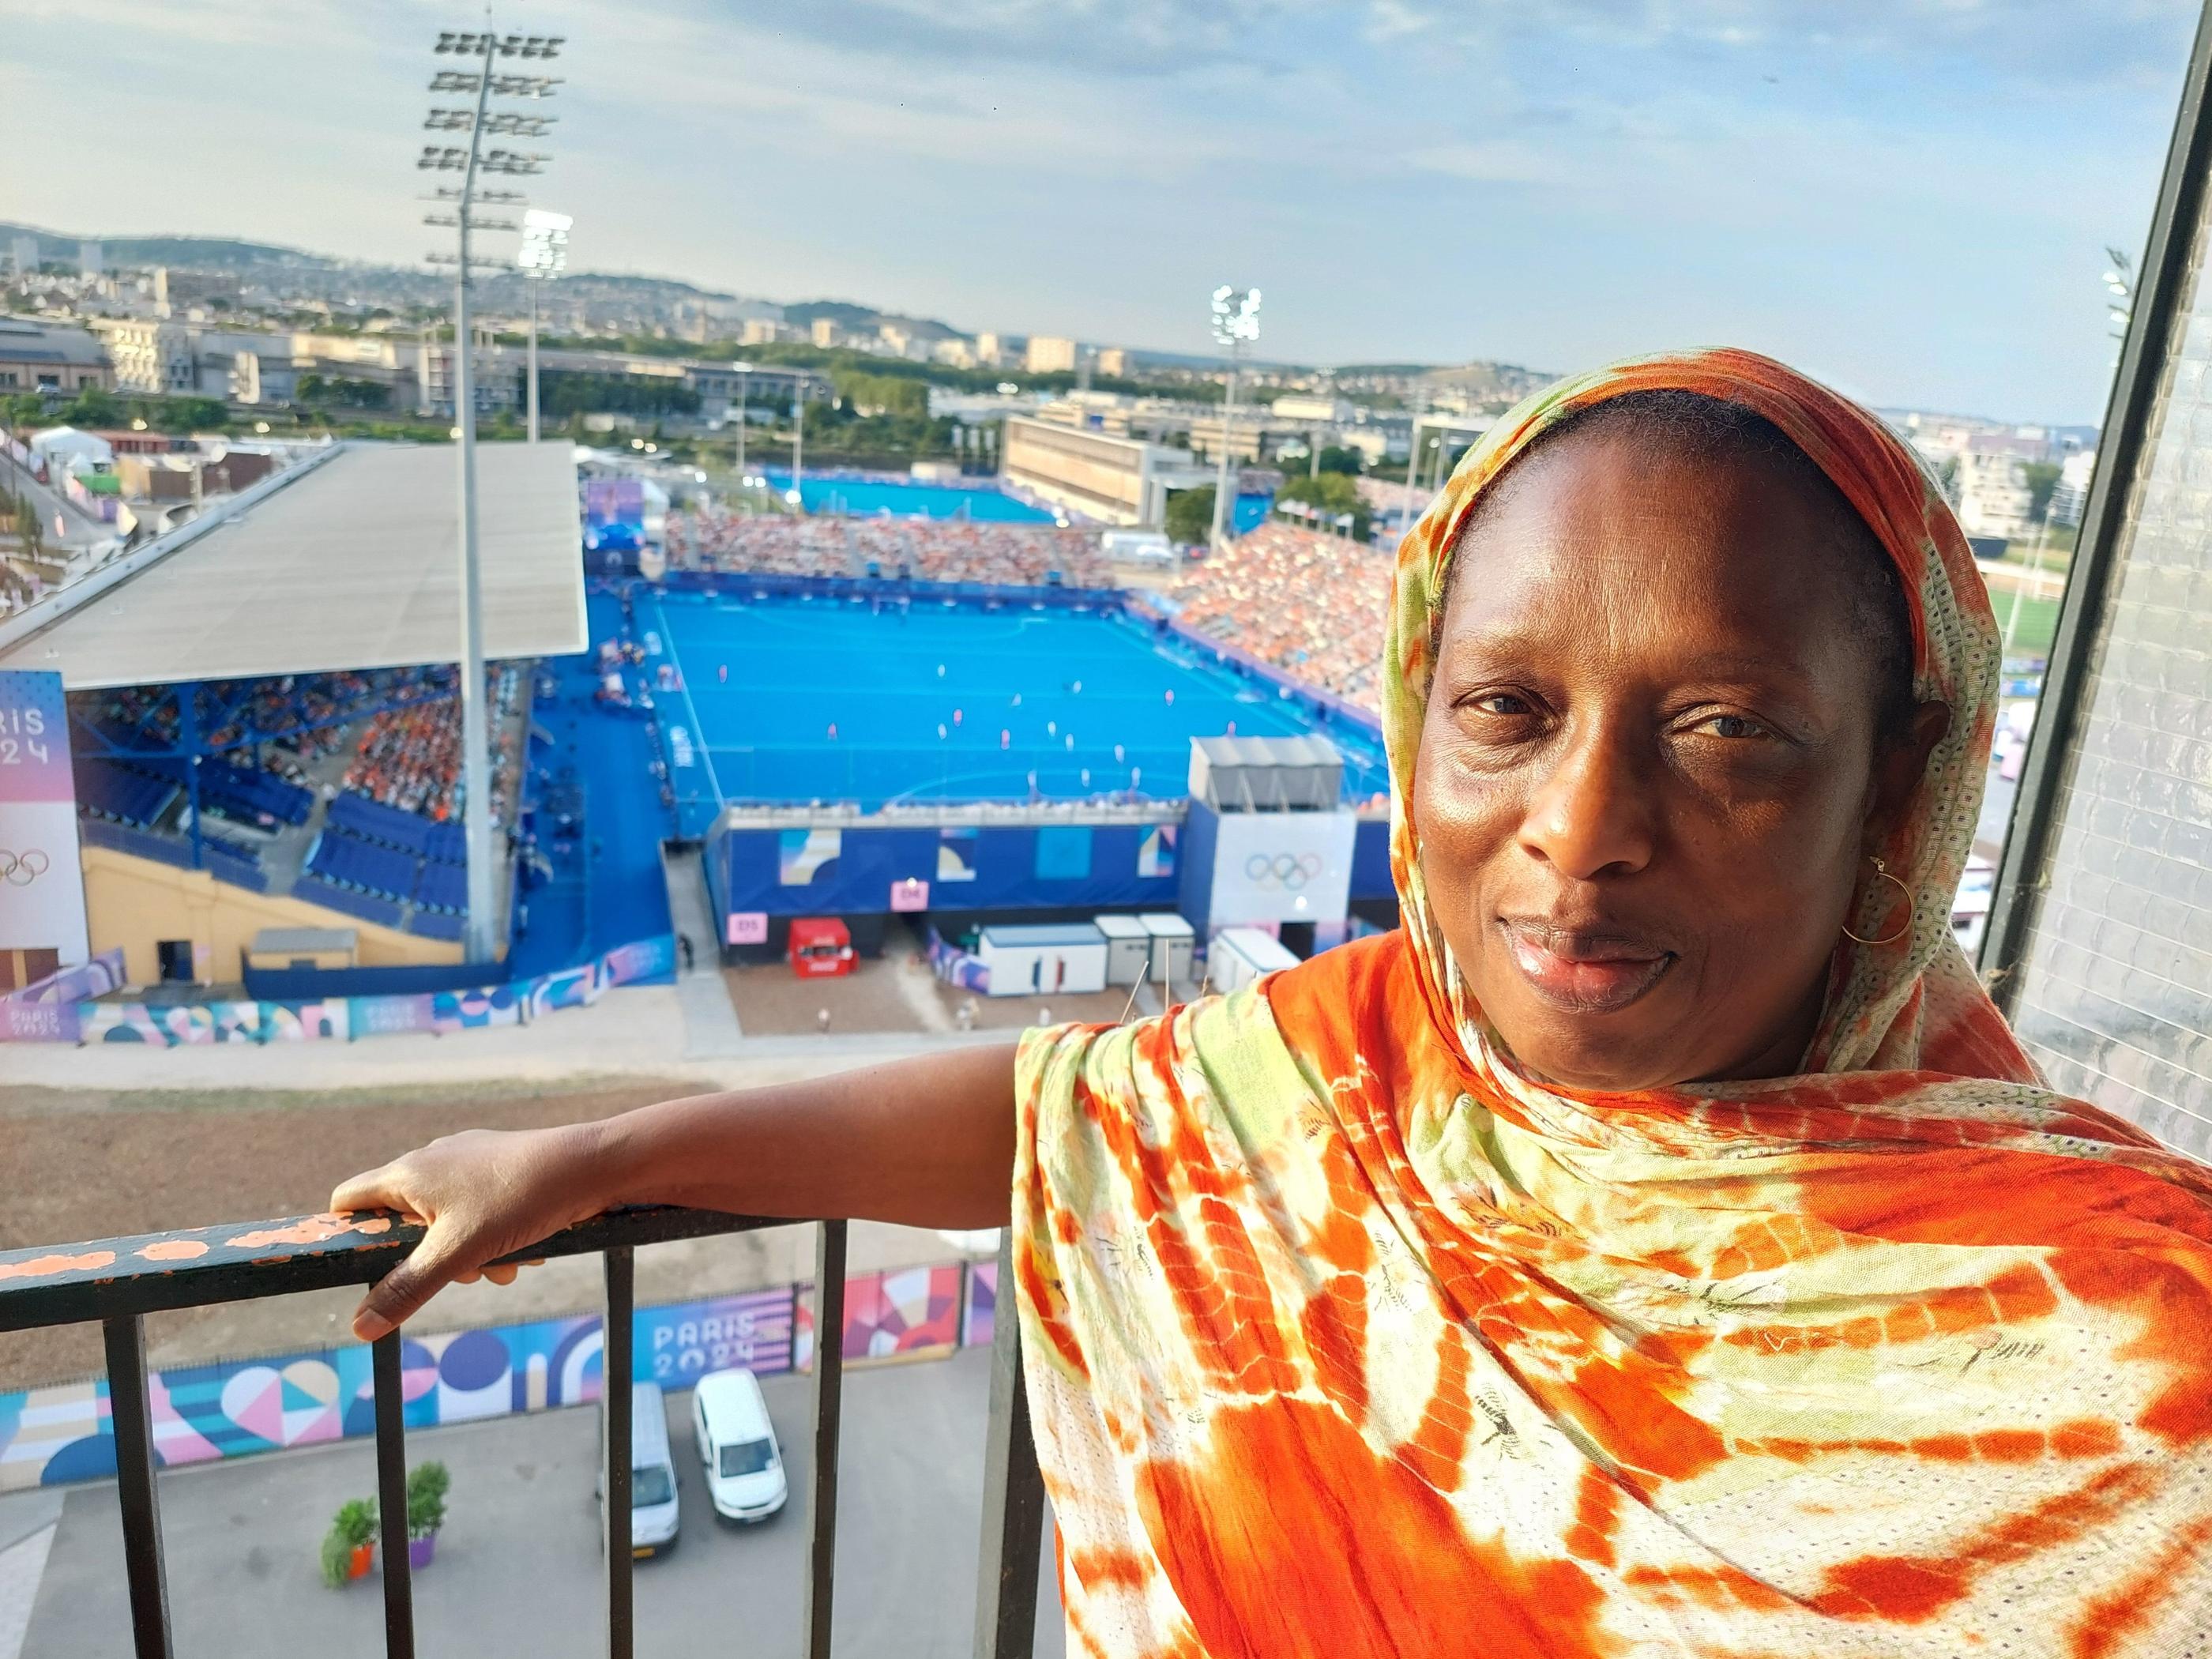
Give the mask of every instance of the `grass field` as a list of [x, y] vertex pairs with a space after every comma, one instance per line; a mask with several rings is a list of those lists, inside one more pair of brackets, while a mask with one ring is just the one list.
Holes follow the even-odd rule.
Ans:
[[2060, 602], [2056, 599], [2025, 598], [2016, 593], [1997, 592], [1991, 596], [1997, 626], [2002, 635], [2010, 623], [2015, 605], [2019, 612], [2009, 655], [2015, 657], [2046, 657], [2055, 635]]

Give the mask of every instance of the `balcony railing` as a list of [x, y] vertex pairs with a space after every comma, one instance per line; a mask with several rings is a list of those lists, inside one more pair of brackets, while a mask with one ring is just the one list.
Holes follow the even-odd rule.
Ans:
[[[134, 1646], [139, 1659], [169, 1659], [173, 1648], [163, 1565], [143, 1326], [146, 1313], [376, 1282], [421, 1238], [422, 1228], [384, 1212], [302, 1217], [0, 1253], [0, 1333], [96, 1321], [103, 1326]], [[604, 1257], [605, 1553], [607, 1653], [625, 1659], [633, 1653], [633, 1554], [629, 1547], [634, 1251], [642, 1245], [788, 1224], [709, 1212], [648, 1206], [621, 1211], [574, 1226], [517, 1254], [511, 1261], [600, 1253]], [[1024, 1395], [1010, 1263], [1002, 1248], [993, 1361], [974, 1651], [979, 1659], [1025, 1659], [1033, 1644], [1043, 1500]], [[830, 1655], [847, 1224], [817, 1223], [816, 1315], [808, 1514], [811, 1539], [800, 1650], [810, 1659]], [[393, 1331], [373, 1344], [373, 1382], [386, 1655], [407, 1659], [416, 1652], [407, 1534], [400, 1334]]]

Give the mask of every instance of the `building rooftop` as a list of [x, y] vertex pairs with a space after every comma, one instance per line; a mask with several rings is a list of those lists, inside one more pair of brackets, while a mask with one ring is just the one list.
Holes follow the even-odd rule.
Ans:
[[[278, 474], [263, 493], [248, 492], [218, 523], [190, 525], [117, 561], [115, 577], [99, 572], [0, 626], [0, 669], [60, 671], [70, 690], [453, 662], [461, 648], [454, 448], [359, 443]], [[485, 443], [477, 450], [485, 655], [498, 659], [574, 653], [587, 645], [573, 447], [566, 441], [538, 444]]]
[[96, 337], [82, 329], [40, 323], [18, 318], [0, 318], [0, 359], [18, 362], [46, 362], [94, 367], [104, 362], [103, 349]]

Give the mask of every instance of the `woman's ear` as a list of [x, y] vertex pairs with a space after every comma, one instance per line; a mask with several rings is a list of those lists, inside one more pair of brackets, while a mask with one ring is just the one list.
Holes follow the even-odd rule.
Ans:
[[1886, 746], [1876, 757], [1873, 782], [1873, 796], [1867, 818], [1867, 837], [1870, 845], [1885, 842], [1898, 825], [1908, 807], [1934, 750], [1948, 733], [1953, 714], [1948, 703], [1930, 701], [1917, 706], [1907, 737]]

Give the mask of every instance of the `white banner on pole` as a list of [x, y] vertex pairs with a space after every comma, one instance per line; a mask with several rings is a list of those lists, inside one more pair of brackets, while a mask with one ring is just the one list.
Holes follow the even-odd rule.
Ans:
[[76, 967], [89, 958], [88, 926], [64, 690], [60, 674], [43, 672], [0, 672], [0, 950], [56, 950], [61, 968]]

